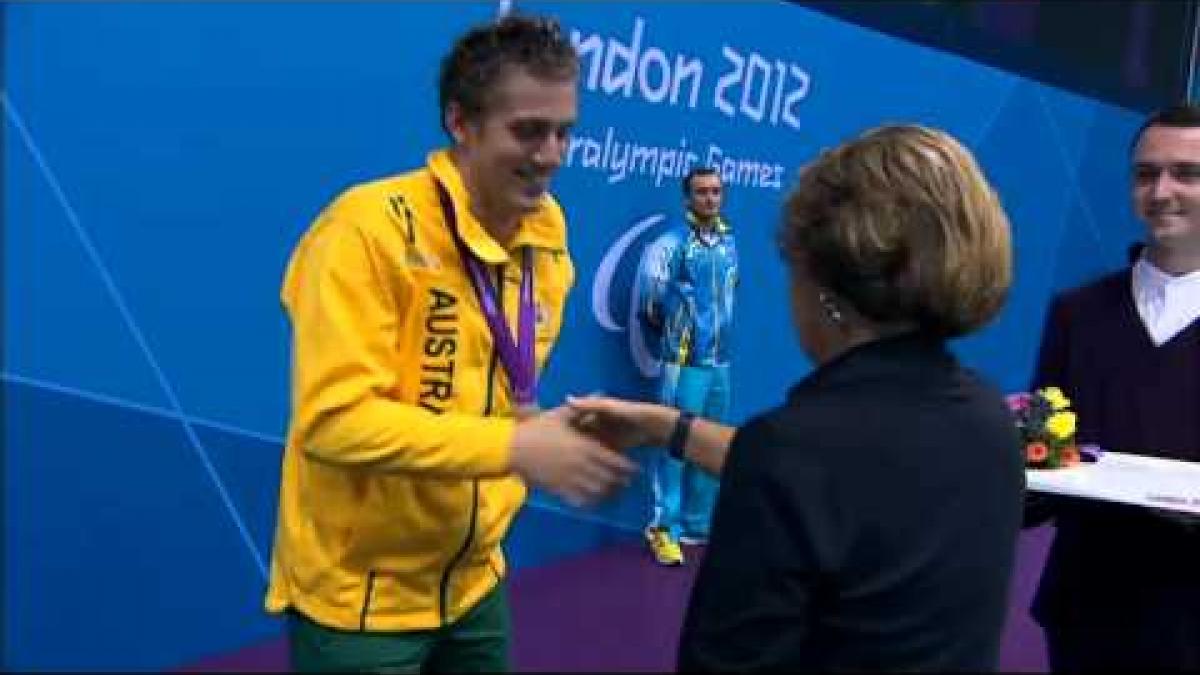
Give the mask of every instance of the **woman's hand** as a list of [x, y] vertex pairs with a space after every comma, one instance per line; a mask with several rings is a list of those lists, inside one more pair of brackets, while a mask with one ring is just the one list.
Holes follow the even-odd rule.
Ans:
[[573, 422], [581, 430], [594, 436], [603, 443], [613, 449], [622, 452], [637, 446], [662, 446], [667, 443], [676, 418], [679, 413], [677, 409], [657, 404], [630, 401], [602, 396], [590, 395], [583, 397], [567, 396], [567, 405], [575, 415]]
[[586, 506], [596, 503], [628, 485], [638, 467], [613, 446], [597, 435], [581, 429], [576, 423], [577, 414], [565, 405], [552, 410], [536, 413], [531, 410], [523, 411], [524, 418], [517, 425], [510, 444], [510, 469], [528, 482], [557, 495], [574, 506]]

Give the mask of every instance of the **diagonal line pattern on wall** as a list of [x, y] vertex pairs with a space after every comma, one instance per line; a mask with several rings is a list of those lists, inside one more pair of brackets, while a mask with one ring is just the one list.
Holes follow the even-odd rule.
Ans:
[[187, 422], [195, 426], [205, 427], [236, 436], [251, 438], [263, 442], [282, 446], [285, 442], [282, 438], [192, 415], [181, 416], [174, 411], [151, 405], [136, 402], [110, 395], [94, 392], [9, 372], [0, 372], [0, 379], [11, 382], [89, 401], [158, 417]]
[[146, 359], [196, 455], [213, 484], [224, 507], [239, 533], [263, 579], [267, 579], [267, 569], [262, 555], [258, 550], [247, 527], [188, 417], [184, 412], [173, 387], [148, 344], [145, 337], [108, 269], [61, 186], [6, 91], [0, 91], [0, 103], [3, 107], [7, 118], [20, 137], [53, 194], [95, 268], [126, 326]]
[[[1097, 243], [1103, 246], [1103, 238], [1100, 233], [1087, 198], [1082, 191], [1076, 165], [1070, 161], [1062, 134], [1043, 93], [1040, 89], [1034, 88], [1041, 109], [1046, 119], [1055, 142], [1062, 165], [1069, 181], [1073, 199], [1078, 203], [1082, 211], [1090, 234]], [[1060, 232], [1060, 238], [1066, 231], [1065, 225]]]
[[969, 145], [975, 151], [988, 139], [994, 126], [1001, 114], [1021, 85], [1021, 81], [1013, 77], [1008, 90], [1003, 97], [993, 108], [983, 125], [977, 133], [973, 143]]
[[[181, 416], [174, 411], [135, 402], [104, 394], [97, 393], [8, 372], [0, 372], [0, 379], [22, 385], [56, 393], [146, 414], [185, 422], [195, 427], [212, 429], [232, 435], [245, 437], [281, 446], [286, 442], [282, 438], [204, 418], [189, 415]], [[526, 503], [531, 507], [555, 512], [574, 519], [626, 531], [640, 531], [640, 527], [598, 515], [565, 507], [535, 495]]]

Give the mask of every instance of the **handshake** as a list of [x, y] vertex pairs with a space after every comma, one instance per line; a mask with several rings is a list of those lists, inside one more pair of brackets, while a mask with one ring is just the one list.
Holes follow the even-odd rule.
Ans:
[[675, 409], [655, 404], [634, 402], [599, 396], [569, 397], [567, 403], [551, 410], [530, 414], [519, 420], [510, 445], [510, 469], [529, 483], [557, 495], [573, 506], [592, 505], [628, 485], [638, 468], [626, 455], [628, 450], [636, 446], [665, 444], [678, 414]]

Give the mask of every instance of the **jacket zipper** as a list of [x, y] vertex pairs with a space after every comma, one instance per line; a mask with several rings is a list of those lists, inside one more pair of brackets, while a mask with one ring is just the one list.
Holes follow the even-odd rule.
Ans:
[[360, 614], [359, 630], [364, 631], [368, 630], [366, 624], [375, 583], [376, 575], [376, 571], [372, 569], [368, 573], [365, 596], [362, 610]]
[[720, 331], [724, 300], [722, 291], [723, 285], [718, 278], [718, 264], [720, 260], [718, 247], [720, 239], [710, 248], [710, 258], [709, 262], [712, 282], [712, 291], [714, 300], [713, 323], [713, 364], [719, 363], [720, 341]]
[[[448, 602], [450, 577], [455, 567], [459, 565], [469, 550], [474, 538], [477, 523], [480, 493], [478, 479], [472, 479], [472, 503], [467, 533], [462, 545], [452, 558], [443, 573], [439, 586], [439, 620], [441, 625], [446, 625], [448, 621]], [[490, 415], [494, 405], [494, 390], [495, 374], [498, 362], [498, 354], [493, 341], [487, 379], [486, 397], [483, 415]], [[504, 307], [504, 265], [497, 265], [496, 270], [496, 300], [501, 312]]]

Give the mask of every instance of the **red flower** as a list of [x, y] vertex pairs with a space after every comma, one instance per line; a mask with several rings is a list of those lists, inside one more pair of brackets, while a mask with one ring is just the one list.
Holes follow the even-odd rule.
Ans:
[[1066, 446], [1061, 450], [1060, 457], [1061, 464], [1064, 466], [1072, 466], [1080, 463], [1080, 455], [1078, 449], [1074, 446]]
[[1043, 443], [1039, 442], [1029, 443], [1026, 447], [1026, 454], [1028, 461], [1035, 463], [1044, 461], [1049, 456], [1049, 448]]

